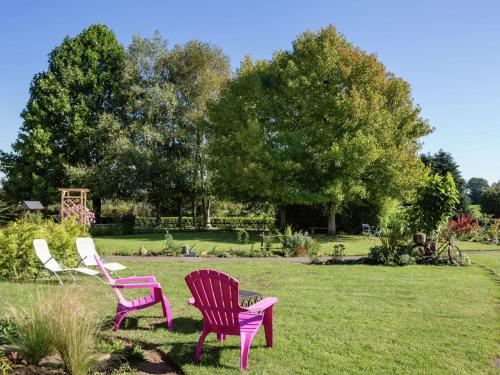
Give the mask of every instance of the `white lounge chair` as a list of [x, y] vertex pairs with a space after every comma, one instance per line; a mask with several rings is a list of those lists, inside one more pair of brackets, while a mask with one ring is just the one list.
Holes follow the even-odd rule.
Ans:
[[98, 257], [102, 262], [104, 267], [112, 273], [116, 274], [116, 272], [127, 269], [135, 276], [135, 273], [128, 267], [119, 263], [115, 262], [105, 262], [103, 258], [98, 255], [95, 247], [93, 239], [89, 237], [83, 238], [76, 238], [76, 244], [77, 250], [81, 259], [80, 263], [87, 267], [96, 267], [99, 265], [94, 257]]
[[73, 280], [74, 282], [75, 279], [72, 272], [76, 272], [95, 277], [102, 282], [97, 276], [99, 273], [98, 271], [83, 267], [73, 268], [68, 268], [56, 261], [50, 253], [47, 243], [45, 239], [34, 239], [33, 242], [35, 253], [38, 258], [42, 263], [35, 277], [35, 283], [41, 270], [45, 269], [52, 273], [58, 280], [62, 286], [63, 282], [57, 274], [63, 272], [68, 272]]

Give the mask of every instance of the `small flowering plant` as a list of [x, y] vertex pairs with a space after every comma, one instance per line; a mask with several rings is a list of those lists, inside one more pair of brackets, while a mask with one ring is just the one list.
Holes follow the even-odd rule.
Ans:
[[74, 205], [62, 211], [59, 215], [61, 219], [65, 219], [74, 216], [80, 225], [84, 225], [90, 227], [95, 221], [95, 214], [86, 207], [83, 208], [83, 215], [81, 214], [82, 208], [78, 205]]

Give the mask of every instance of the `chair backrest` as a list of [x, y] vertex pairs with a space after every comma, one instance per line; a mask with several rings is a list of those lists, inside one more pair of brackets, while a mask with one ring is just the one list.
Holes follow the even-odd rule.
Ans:
[[215, 328], [220, 327], [239, 327], [239, 323], [238, 314], [243, 310], [239, 305], [239, 282], [227, 274], [213, 270], [197, 270], [186, 276], [185, 280], [195, 300], [194, 306], [200, 309], [206, 322], [211, 326]]
[[54, 259], [50, 253], [47, 243], [45, 239], [34, 239], [33, 242], [35, 253], [38, 258], [44, 265], [44, 267], [51, 271], [56, 272], [63, 270], [59, 263]]
[[362, 224], [362, 232], [365, 233], [370, 233], [371, 229], [370, 231], [370, 225], [368, 224]]
[[117, 298], [120, 302], [124, 303], [126, 300], [118, 288], [114, 288], [113, 286], [115, 285], [115, 280], [109, 275], [104, 266], [99, 256], [95, 254], [94, 259], [97, 265], [105, 279], [112, 288], [113, 291], [117, 297]]
[[76, 247], [83, 264], [88, 267], [92, 266], [96, 266], [98, 265], [95, 259], [96, 255], [98, 257], [95, 247], [93, 239], [90, 237], [83, 238], [76, 238]]

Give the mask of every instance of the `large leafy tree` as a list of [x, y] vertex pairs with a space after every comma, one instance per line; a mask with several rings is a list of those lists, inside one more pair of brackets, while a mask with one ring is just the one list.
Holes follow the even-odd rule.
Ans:
[[237, 75], [212, 111], [210, 148], [214, 159], [212, 164], [220, 191], [235, 198], [245, 200], [269, 201], [280, 206], [291, 204], [324, 204], [327, 208], [329, 233], [336, 234], [335, 214], [345, 203], [363, 198], [378, 199], [385, 197], [400, 197], [412, 187], [414, 180], [420, 176], [421, 168], [417, 155], [420, 146], [417, 139], [430, 132], [430, 127], [420, 116], [420, 109], [413, 104], [409, 84], [387, 72], [377, 58], [353, 46], [330, 25], [316, 33], [306, 32], [293, 42], [293, 50], [277, 52], [271, 61], [244, 61]]
[[135, 159], [133, 163], [135, 174], [134, 184], [142, 189], [148, 201], [154, 206], [156, 216], [161, 215], [165, 210], [167, 205], [174, 203], [179, 207], [179, 213], [183, 202], [190, 189], [190, 176], [189, 163], [190, 147], [186, 130], [175, 122], [174, 115], [178, 102], [175, 91], [175, 86], [169, 79], [166, 63], [168, 59], [168, 53], [167, 44], [158, 32], [150, 39], [135, 36], [127, 52], [127, 71], [126, 78], [129, 88], [127, 104], [127, 118], [124, 125], [128, 130], [128, 144], [124, 149], [128, 155], [133, 155]]
[[426, 166], [430, 167], [432, 173], [442, 175], [440, 176], [445, 176], [450, 172], [454, 180], [460, 196], [460, 202], [457, 208], [456, 214], [467, 213], [469, 210], [470, 200], [467, 194], [467, 185], [465, 180], [462, 176], [458, 165], [453, 158], [451, 154], [441, 149], [435, 154], [422, 154], [421, 159]]
[[[120, 87], [122, 81], [125, 53], [112, 31], [103, 25], [92, 25], [73, 38], [67, 36], [62, 43], [50, 53], [48, 70], [35, 76], [31, 84], [29, 101], [21, 116], [24, 121], [11, 154], [2, 154], [1, 167], [6, 176], [4, 186], [6, 193], [14, 199], [36, 198], [48, 203], [58, 194], [56, 188], [69, 182], [65, 172], [65, 165], [71, 166], [83, 163], [89, 167], [103, 159], [102, 148], [97, 146], [102, 142], [94, 133], [103, 114], [119, 114], [121, 110]], [[95, 208], [99, 211], [101, 197], [99, 190], [92, 194]]]
[[472, 203], [476, 204], [479, 203], [481, 195], [482, 195], [484, 191], [488, 189], [489, 185], [487, 180], [483, 178], [477, 177], [473, 177], [468, 180], [466, 187], [468, 192], [468, 195]]
[[493, 185], [489, 188], [484, 191], [480, 198], [481, 210], [484, 213], [492, 215], [497, 218], [500, 218], [500, 182]]
[[182, 45], [176, 45], [170, 52], [166, 60], [166, 64], [169, 80], [175, 87], [175, 91], [178, 104], [174, 113], [175, 121], [178, 127], [184, 129], [188, 137], [191, 153], [190, 158], [191, 180], [191, 196], [193, 211], [193, 220], [195, 220], [197, 203], [199, 197], [202, 209], [203, 224], [210, 226], [210, 207], [213, 190], [209, 173], [206, 166], [208, 158], [207, 147], [207, 106], [218, 99], [221, 89], [227, 84], [231, 77], [229, 58], [223, 53], [221, 49], [213, 45], [194, 40]]

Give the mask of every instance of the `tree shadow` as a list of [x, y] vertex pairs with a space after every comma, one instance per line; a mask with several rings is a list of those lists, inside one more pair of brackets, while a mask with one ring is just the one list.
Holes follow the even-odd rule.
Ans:
[[239, 362], [235, 365], [230, 365], [221, 363], [221, 355], [224, 350], [237, 350], [239, 353], [240, 347], [235, 345], [224, 345], [224, 343], [211, 344], [207, 343], [204, 344], [201, 357], [199, 362], [195, 362], [194, 357], [197, 342], [182, 343], [174, 343], [167, 355], [169, 359], [173, 362], [181, 369], [184, 365], [196, 365], [206, 367], [230, 369], [235, 370], [239, 370]]
[[[122, 322], [119, 329], [122, 330], [154, 331], [163, 329], [167, 329], [166, 319], [162, 316], [145, 316], [135, 315], [133, 316], [127, 316]], [[183, 317], [173, 318], [173, 332], [185, 334], [191, 334], [201, 332], [203, 325], [203, 321], [200, 319], [196, 319]], [[110, 329], [114, 326], [114, 316], [106, 316], [101, 323], [101, 327], [103, 330]], [[154, 319], [160, 321], [144, 326], [139, 326], [139, 319], [147, 319], [149, 320]]]
[[191, 334], [201, 332], [203, 325], [203, 321], [200, 319], [196, 319], [184, 317], [179, 317], [174, 319], [173, 320], [173, 331], [184, 334]]

